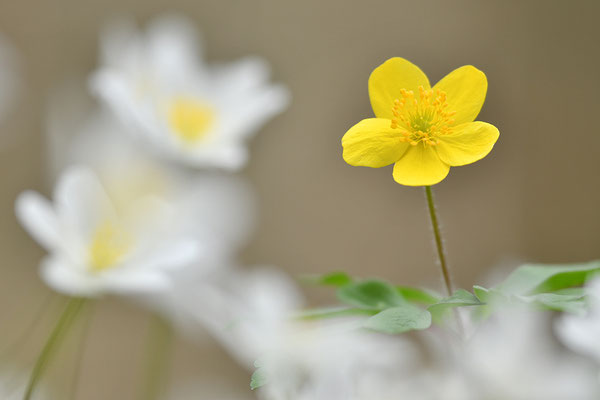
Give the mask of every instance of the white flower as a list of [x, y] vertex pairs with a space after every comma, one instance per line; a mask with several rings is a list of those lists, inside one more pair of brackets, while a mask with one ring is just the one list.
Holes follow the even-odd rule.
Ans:
[[[402, 373], [407, 373], [407, 360], [411, 358], [413, 351], [402, 338], [384, 336], [359, 330], [357, 321], [341, 319], [324, 321], [288, 322], [285, 330], [281, 330], [280, 336], [271, 342], [266, 351], [258, 360], [258, 365], [267, 378], [267, 384], [260, 389], [262, 398], [269, 400], [280, 400], [287, 399], [308, 400], [331, 399], [365, 400], [374, 398], [391, 399], [400, 393], [393, 393], [392, 388], [395, 381], [405, 378]], [[379, 393], [374, 393], [375, 387], [365, 391], [366, 379], [378, 376], [381, 385], [377, 387]]]
[[[199, 322], [207, 327], [210, 331], [241, 364], [250, 370], [255, 370], [255, 363], [267, 377], [268, 383], [258, 391], [260, 398], [271, 400], [371, 399], [367, 397], [359, 397], [363, 378], [382, 371], [394, 371], [393, 379], [398, 379], [406, 368], [405, 362], [414, 353], [406, 344], [404, 340], [360, 331], [358, 322], [353, 319], [341, 319], [316, 321], [302, 320], [296, 318], [304, 302], [295, 284], [281, 271], [268, 268], [260, 268], [251, 270], [230, 269], [221, 274], [212, 282], [198, 286], [182, 301]], [[390, 384], [395, 381], [389, 378], [386, 383]]]
[[171, 223], [172, 210], [169, 205], [152, 196], [138, 199], [134, 207], [130, 207], [124, 213], [117, 209], [94, 173], [85, 167], [71, 167], [63, 173], [58, 182], [54, 194], [54, 205], [35, 192], [28, 191], [21, 194], [16, 203], [17, 216], [28, 232], [49, 252], [49, 256], [42, 261], [41, 274], [46, 283], [54, 289], [65, 294], [79, 296], [95, 296], [107, 293], [130, 294], [165, 289], [170, 283], [168, 270], [191, 263], [199, 255], [199, 248], [195, 242], [172, 234]]
[[158, 19], [152, 22], [145, 33], [138, 32], [131, 22], [110, 25], [101, 40], [102, 65], [91, 80], [93, 91], [99, 95], [123, 121], [159, 152], [175, 160], [197, 167], [214, 167], [228, 169], [238, 169], [244, 165], [247, 158], [246, 139], [269, 119], [283, 110], [288, 102], [288, 93], [282, 86], [268, 84], [268, 65], [258, 58], [247, 58], [229, 65], [205, 66], [200, 54], [200, 44], [195, 30], [186, 19], [171, 16]]
[[[246, 241], [254, 224], [255, 207], [251, 189], [243, 179], [226, 173], [212, 172], [196, 172], [178, 168], [155, 157], [124, 132], [122, 127], [110, 113], [96, 112], [84, 118], [84, 123], [68, 122], [72, 108], [55, 106], [54, 112], [51, 116], [48, 130], [49, 142], [54, 145], [49, 157], [53, 162], [52, 169], [60, 171], [73, 165], [86, 165], [98, 175], [110, 197], [119, 209], [137, 208], [137, 199], [150, 196], [157, 197], [170, 205], [173, 211], [172, 222], [180, 234], [197, 240], [207, 252], [221, 251], [227, 259]], [[76, 133], [69, 138], [64, 138], [71, 131]]]
[[594, 359], [600, 365], [600, 279], [595, 279], [588, 284], [586, 289], [590, 305], [590, 309], [587, 315], [583, 316], [569, 315], [565, 315], [556, 322], [555, 327], [558, 336], [568, 347], [577, 352]]
[[593, 371], [584, 363], [572, 354], [561, 352], [550, 334], [548, 320], [541, 312], [516, 308], [497, 312], [490, 320], [483, 322], [466, 342], [448, 353], [449, 342], [436, 347], [436, 354], [448, 354], [448, 359], [441, 358], [437, 370], [432, 371], [431, 382], [440, 382], [439, 386], [431, 386], [434, 390], [430, 399], [457, 400], [503, 399], [516, 400], [563, 400], [567, 399], [590, 400], [598, 398], [598, 388]]

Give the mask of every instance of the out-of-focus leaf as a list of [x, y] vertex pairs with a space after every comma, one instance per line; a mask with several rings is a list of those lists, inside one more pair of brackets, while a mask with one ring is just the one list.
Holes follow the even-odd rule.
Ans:
[[441, 322], [449, 310], [453, 308], [465, 306], [478, 306], [484, 304], [473, 294], [463, 289], [459, 289], [451, 296], [440, 300], [439, 302], [428, 307], [427, 309], [432, 315], [434, 321]]
[[474, 285], [473, 288], [473, 292], [478, 299], [478, 300], [482, 302], [486, 302], [489, 300], [490, 296], [490, 290], [484, 287], [478, 285]]
[[551, 310], [571, 313], [579, 315], [584, 315], [587, 309], [587, 304], [584, 296], [578, 295], [561, 294], [551, 293], [542, 293], [529, 296], [517, 296], [518, 299], [528, 304], [532, 304], [542, 308]]
[[432, 291], [425, 289], [402, 286], [396, 288], [398, 291], [407, 301], [429, 305], [437, 303], [442, 297], [438, 294]]
[[251, 389], [253, 390], [265, 385], [267, 382], [267, 375], [263, 368], [259, 368], [255, 370], [251, 377], [250, 386]]
[[349, 275], [344, 272], [338, 271], [340, 272], [334, 272], [323, 275], [311, 276], [304, 277], [303, 280], [308, 283], [313, 284], [319, 285], [339, 287], [352, 283], [353, 279]]
[[427, 329], [431, 324], [432, 318], [429, 312], [409, 303], [403, 305], [386, 309], [371, 317], [364, 322], [364, 327], [376, 331], [389, 334], [398, 334], [414, 330], [420, 330]]
[[340, 317], [354, 316], [359, 315], [373, 315], [378, 311], [372, 310], [368, 310], [360, 308], [336, 307], [331, 307], [327, 308], [320, 308], [302, 311], [295, 316], [301, 319], [320, 319]]
[[582, 297], [581, 298], [587, 295], [587, 292], [585, 287], [575, 287], [571, 288], [561, 289], [554, 292], [554, 294], [561, 295], [567, 295], [571, 296]]
[[593, 261], [585, 263], [560, 265], [552, 265], [530, 264], [524, 265], [512, 272], [504, 282], [497, 287], [498, 290], [506, 294], [513, 295], [524, 295], [537, 293], [552, 292], [562, 289], [583, 285], [588, 279], [592, 275], [600, 272], [600, 261]]
[[377, 280], [367, 280], [360, 282], [352, 283], [339, 288], [337, 291], [337, 295], [340, 300], [345, 303], [359, 308], [381, 310], [387, 308], [397, 306], [406, 303], [405, 299], [401, 295], [393, 286], [385, 282]]

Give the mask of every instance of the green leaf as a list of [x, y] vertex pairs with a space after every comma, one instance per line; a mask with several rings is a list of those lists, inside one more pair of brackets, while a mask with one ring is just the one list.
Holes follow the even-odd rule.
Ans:
[[310, 320], [340, 317], [360, 315], [372, 315], [377, 312], [372, 310], [367, 310], [359, 308], [337, 307], [330, 307], [328, 308], [320, 308], [307, 310], [303, 311], [296, 315], [297, 318]]
[[408, 303], [382, 311], [366, 320], [363, 325], [366, 328], [376, 331], [389, 334], [398, 334], [413, 330], [421, 330], [429, 328], [431, 324], [432, 318], [429, 312], [409, 303]]
[[473, 291], [478, 300], [482, 302], [488, 302], [491, 296], [490, 290], [484, 287], [476, 285], [473, 286]]
[[344, 272], [338, 271], [339, 272], [334, 272], [323, 275], [304, 277], [306, 278], [302, 279], [308, 283], [320, 285], [329, 286], [340, 287], [352, 283], [353, 279], [349, 275]]
[[559, 265], [552, 265], [530, 264], [524, 265], [512, 272], [504, 282], [497, 287], [498, 290], [507, 294], [524, 295], [536, 293], [551, 292], [562, 289], [583, 285], [591, 275], [600, 272], [600, 261], [594, 261], [586, 263]]
[[401, 286], [397, 287], [398, 292], [408, 301], [428, 305], [437, 303], [442, 297], [438, 293], [425, 289], [416, 288], [410, 287]]
[[453, 308], [465, 306], [477, 306], [485, 304], [480, 301], [475, 295], [463, 289], [459, 289], [451, 296], [443, 299], [427, 308], [428, 311], [432, 314], [434, 321], [441, 322], [445, 317], [448, 311]]
[[587, 291], [585, 287], [575, 287], [571, 288], [567, 288], [558, 290], [553, 293], [557, 294], [564, 295], [569, 295], [574, 296], [583, 297], [587, 295]]
[[393, 286], [385, 282], [377, 280], [368, 280], [360, 282], [352, 283], [342, 287], [337, 290], [337, 296], [343, 302], [358, 308], [379, 310], [400, 305], [406, 303], [404, 299]]
[[519, 296], [518, 298], [526, 303], [534, 304], [542, 308], [551, 310], [571, 313], [579, 315], [585, 315], [587, 308], [587, 304], [584, 296], [578, 295], [547, 293], [542, 293], [529, 296]]
[[257, 389], [258, 388], [266, 384], [267, 382], [267, 375], [263, 368], [259, 368], [254, 371], [254, 372], [251, 377], [250, 386], [251, 390]]

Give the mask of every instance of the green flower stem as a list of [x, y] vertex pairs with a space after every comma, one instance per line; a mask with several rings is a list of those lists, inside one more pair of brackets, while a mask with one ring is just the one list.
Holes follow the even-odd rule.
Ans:
[[69, 330], [87, 300], [83, 298], [70, 298], [66, 306], [57, 323], [49, 336], [36, 361], [32, 371], [30, 377], [23, 400], [30, 400], [36, 387], [46, 368], [50, 362], [54, 353]]
[[432, 226], [441, 270], [446, 290], [448, 296], [452, 296], [453, 289], [447, 264], [440, 230], [433, 197], [431, 186], [425, 186], [425, 190], [430, 216]]
[[173, 332], [171, 327], [161, 316], [153, 315], [149, 331], [149, 337], [147, 343], [146, 357], [144, 365], [144, 372], [142, 388], [139, 399], [142, 400], [157, 400], [161, 398], [165, 390], [167, 382], [167, 373], [170, 365], [169, 361], [173, 339]]
[[[443, 246], [443, 242], [439, 225], [439, 221], [437, 215], [431, 186], [425, 186], [426, 197], [429, 210], [430, 218], [433, 231], [440, 266], [446, 290], [448, 296], [451, 296], [454, 291], [450, 276], [450, 275]], [[455, 308], [453, 312], [459, 334], [462, 336], [464, 331], [461, 319]]]

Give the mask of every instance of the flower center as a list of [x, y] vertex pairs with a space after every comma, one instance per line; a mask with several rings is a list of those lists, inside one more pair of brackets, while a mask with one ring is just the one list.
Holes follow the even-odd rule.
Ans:
[[124, 231], [120, 229], [112, 222], [107, 220], [98, 226], [93, 234], [89, 249], [90, 266], [93, 271], [98, 272], [114, 267], [124, 256], [131, 246], [131, 238]]
[[170, 104], [168, 112], [168, 120], [171, 128], [177, 137], [187, 144], [193, 144], [204, 138], [213, 125], [215, 118], [215, 113], [213, 108], [202, 102], [191, 98], [182, 97], [178, 97]]
[[427, 145], [434, 146], [440, 143], [439, 137], [451, 133], [451, 126], [455, 121], [451, 118], [456, 112], [447, 110], [448, 105], [446, 92], [440, 90], [426, 89], [422, 86], [419, 86], [419, 97], [417, 98], [412, 90], [401, 89], [402, 99], [395, 99], [392, 109], [393, 116], [391, 124], [391, 128], [400, 130], [401, 135], [400, 140], [409, 143], [414, 146], [421, 142]]

